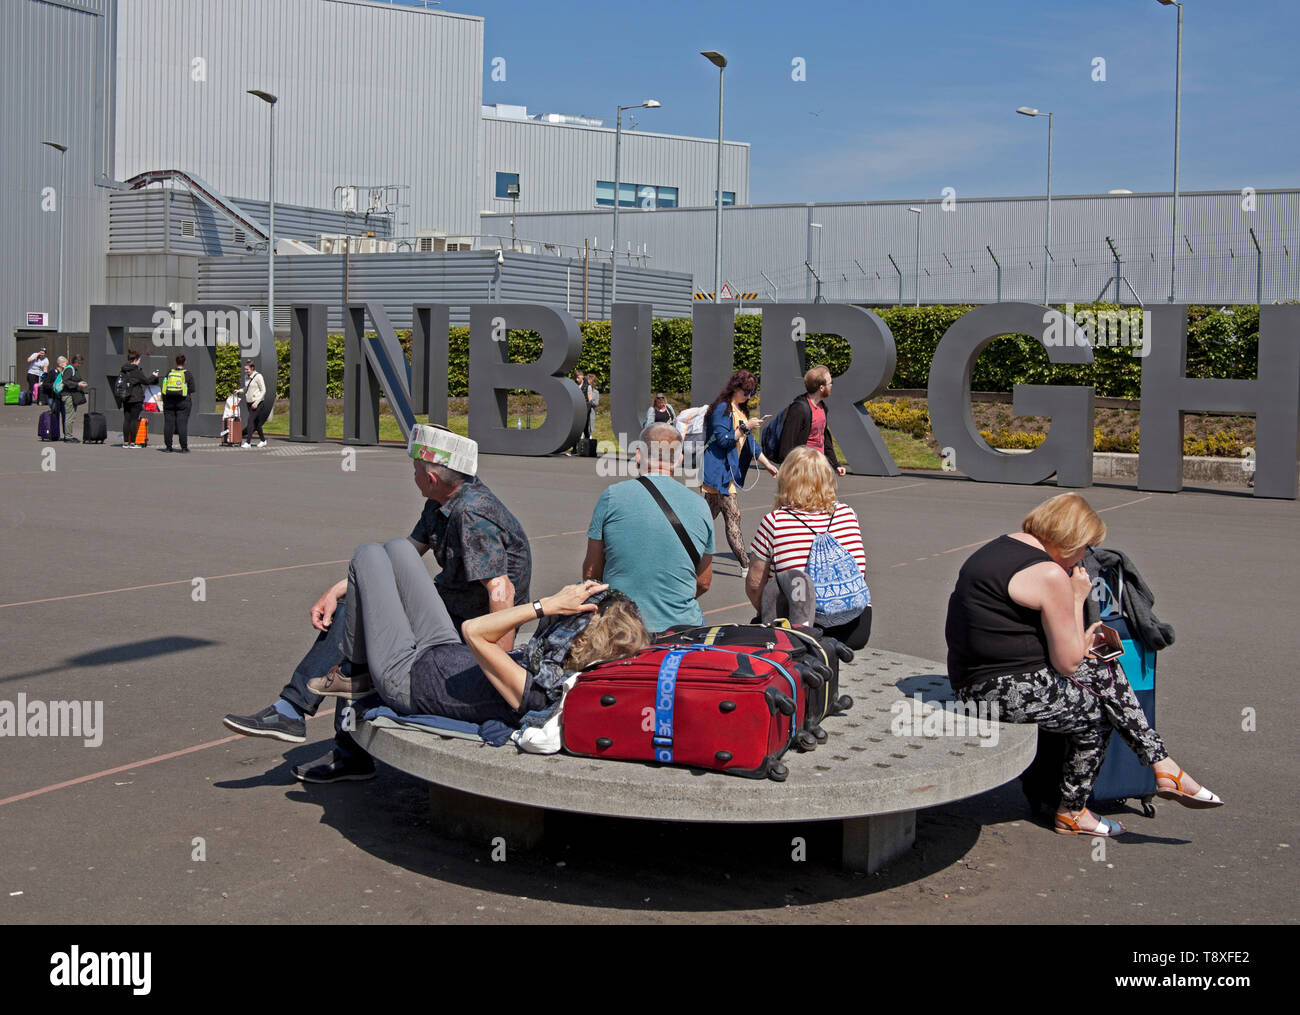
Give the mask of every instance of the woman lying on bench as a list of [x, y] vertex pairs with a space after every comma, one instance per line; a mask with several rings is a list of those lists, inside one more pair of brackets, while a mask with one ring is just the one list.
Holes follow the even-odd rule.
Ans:
[[[594, 662], [631, 655], [651, 640], [633, 601], [595, 580], [567, 586], [550, 597], [464, 621], [462, 642], [429, 573], [411, 542], [406, 538], [359, 546], [350, 563], [347, 596], [358, 608], [349, 610], [344, 637], [344, 664], [307, 683], [310, 690], [319, 695], [358, 698], [375, 691], [397, 713], [436, 715], [478, 724], [495, 719], [515, 726], [527, 712], [546, 710], [559, 701], [565, 676]], [[505, 635], [541, 617], [564, 618], [542, 623], [525, 648], [508, 653], [497, 644]]]

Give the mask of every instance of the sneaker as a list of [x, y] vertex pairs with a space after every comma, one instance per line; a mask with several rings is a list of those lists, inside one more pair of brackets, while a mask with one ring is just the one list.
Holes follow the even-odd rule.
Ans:
[[323, 696], [333, 696], [348, 699], [355, 699], [364, 697], [373, 691], [373, 683], [368, 672], [357, 673], [350, 677], [343, 674], [339, 665], [335, 665], [323, 676], [310, 679], [307, 683], [307, 688], [311, 693]]
[[292, 743], [304, 743], [306, 739], [305, 720], [288, 718], [276, 710], [275, 706], [271, 705], [261, 711], [250, 716], [227, 715], [223, 720], [225, 726], [239, 733], [249, 736], [268, 737]]
[[261, 440], [256, 446], [259, 448], [265, 448], [267, 445], [267, 441]]
[[63, 437], [63, 442], [75, 444], [80, 443], [79, 439], [71, 436]]
[[313, 762], [296, 766], [292, 769], [293, 775], [300, 781], [311, 783], [331, 783], [345, 781], [365, 781], [375, 778], [374, 761], [367, 756], [344, 757], [334, 750], [331, 753]]
[[252, 446], [246, 441], [240, 444], [241, 449], [247, 449]]
[[165, 447], [160, 449], [160, 453], [173, 453], [173, 449], [170, 447]]

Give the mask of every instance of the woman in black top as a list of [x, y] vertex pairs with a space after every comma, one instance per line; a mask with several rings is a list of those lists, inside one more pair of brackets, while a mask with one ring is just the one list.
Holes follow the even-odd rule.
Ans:
[[124, 440], [122, 447], [132, 448], [145, 446], [136, 442], [145, 399], [145, 390], [149, 382], [140, 365], [141, 354], [133, 350], [127, 350], [128, 362], [121, 368], [120, 372], [126, 391], [122, 399]]
[[1191, 779], [1169, 756], [1160, 737], [1148, 724], [1122, 669], [1099, 666], [1092, 653], [1096, 624], [1084, 629], [1083, 606], [1091, 591], [1091, 580], [1079, 564], [1088, 546], [1102, 541], [1107, 529], [1083, 497], [1069, 492], [1044, 502], [1024, 519], [1021, 532], [1002, 536], [977, 550], [963, 565], [949, 603], [946, 627], [949, 680], [961, 700], [993, 702], [999, 720], [1036, 725], [1065, 735], [1067, 744], [1055, 830], [1064, 835], [1114, 836], [1126, 830], [1120, 823], [1092, 815], [1085, 806], [1103, 759], [1111, 728], [1118, 732], [1142, 761], [1155, 769], [1158, 795], [1195, 808], [1221, 806], [1221, 799]]

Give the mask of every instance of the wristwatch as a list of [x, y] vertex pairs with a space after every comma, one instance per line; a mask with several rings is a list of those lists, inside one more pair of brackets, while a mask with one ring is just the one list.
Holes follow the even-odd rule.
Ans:
[[540, 619], [544, 617], [544, 611], [541, 604], [541, 599], [532, 602], [532, 607], [534, 610], [537, 618]]

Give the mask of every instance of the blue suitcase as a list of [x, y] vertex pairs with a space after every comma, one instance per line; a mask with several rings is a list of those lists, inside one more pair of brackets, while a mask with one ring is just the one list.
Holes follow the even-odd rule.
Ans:
[[[1113, 664], [1120, 667], [1133, 689], [1149, 725], [1155, 726], [1155, 686], [1156, 652], [1148, 649], [1131, 634], [1128, 623], [1120, 612], [1123, 586], [1121, 578], [1110, 571], [1102, 575], [1103, 585], [1100, 590], [1102, 620], [1119, 633], [1125, 654]], [[1089, 801], [1090, 807], [1099, 802], [1121, 802], [1130, 798], [1138, 798], [1147, 817], [1154, 816], [1155, 775], [1153, 769], [1143, 765], [1121, 737], [1112, 735]], [[1064, 736], [1040, 730], [1038, 749], [1034, 762], [1021, 776], [1022, 787], [1034, 813], [1043, 808], [1055, 809], [1059, 801], [1059, 777], [1065, 749]]]

